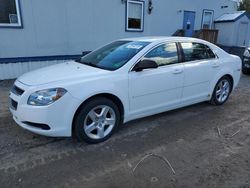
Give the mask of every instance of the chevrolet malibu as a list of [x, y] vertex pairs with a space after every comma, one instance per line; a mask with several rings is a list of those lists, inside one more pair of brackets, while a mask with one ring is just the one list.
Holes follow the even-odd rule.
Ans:
[[171, 37], [148, 37], [144, 38], [135, 38], [118, 40], [96, 50], [77, 60], [51, 66], [25, 74], [16, 80], [10, 93], [10, 110], [16, 123], [25, 129], [38, 134], [55, 137], [64, 137], [75, 136], [78, 140], [93, 143], [102, 142], [109, 138], [120, 124], [132, 120], [205, 101], [209, 101], [215, 105], [222, 105], [228, 100], [229, 96], [238, 83], [240, 78], [242, 64], [240, 58], [229, 54], [213, 44], [199, 39]]

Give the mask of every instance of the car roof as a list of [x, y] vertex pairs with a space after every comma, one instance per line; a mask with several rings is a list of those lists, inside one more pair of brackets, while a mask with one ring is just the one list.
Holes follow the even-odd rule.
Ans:
[[130, 38], [120, 39], [123, 40], [132, 41], [149, 42], [151, 43], [156, 42], [156, 43], [159, 42], [169, 41], [170, 42], [185, 41], [196, 42], [194, 41], [199, 42], [204, 42], [202, 43], [207, 42], [199, 39], [186, 37], [179, 37], [163, 36], [151, 36], [149, 37], [144, 37]]

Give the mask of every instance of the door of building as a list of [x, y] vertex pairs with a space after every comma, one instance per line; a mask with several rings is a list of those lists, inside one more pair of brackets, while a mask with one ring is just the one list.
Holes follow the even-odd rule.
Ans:
[[184, 11], [183, 27], [184, 31], [185, 37], [192, 37], [194, 32], [195, 20], [195, 12], [191, 11]]

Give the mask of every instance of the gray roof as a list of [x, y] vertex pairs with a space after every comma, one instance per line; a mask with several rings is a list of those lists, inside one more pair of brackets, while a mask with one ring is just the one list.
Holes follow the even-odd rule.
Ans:
[[232, 13], [228, 13], [224, 14], [218, 18], [217, 19], [216, 18], [214, 22], [216, 23], [223, 22], [234, 22], [236, 21], [245, 15], [250, 19], [249, 15], [245, 12], [247, 11], [239, 11]]

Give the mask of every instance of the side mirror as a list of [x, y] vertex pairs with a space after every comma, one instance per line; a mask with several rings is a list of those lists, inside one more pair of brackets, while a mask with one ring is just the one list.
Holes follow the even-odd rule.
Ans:
[[144, 70], [145, 69], [153, 69], [158, 68], [158, 65], [155, 61], [147, 59], [144, 59], [137, 63], [133, 69], [133, 71], [139, 72]]

